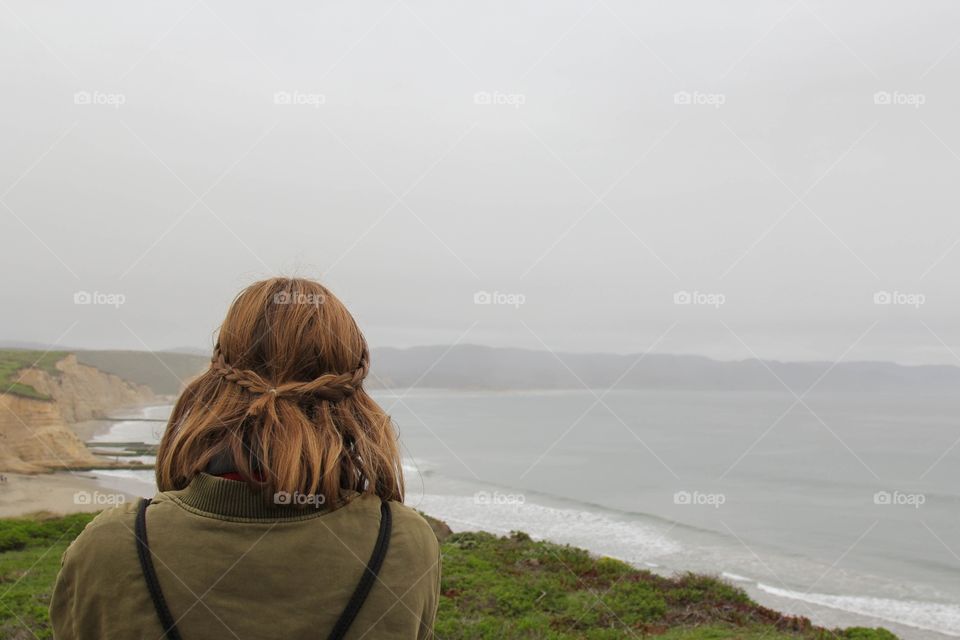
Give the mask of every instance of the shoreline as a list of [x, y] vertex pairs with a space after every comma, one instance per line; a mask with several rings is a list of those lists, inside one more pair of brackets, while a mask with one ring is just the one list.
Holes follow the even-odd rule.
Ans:
[[[5, 472], [0, 473], [0, 518], [14, 518], [35, 515], [67, 515], [80, 512], [96, 512], [112, 506], [139, 498], [135, 491], [131, 491], [121, 485], [111, 486], [104, 482], [104, 478], [93, 473], [93, 469], [110, 470], [110, 460], [103, 458], [104, 466], [80, 469], [52, 470], [43, 473], [29, 474]], [[111, 420], [95, 419], [71, 424], [71, 428], [84, 443], [100, 435], [107, 434], [115, 423]], [[168, 404], [171, 399], [159, 396], [158, 401], [147, 404], [123, 406], [111, 412], [120, 416], [131, 416], [148, 407]], [[116, 467], [116, 470], [137, 469], [128, 467]]]
[[[714, 577], [743, 590], [755, 602], [783, 614], [809, 618], [813, 624], [829, 629], [851, 627], [882, 627], [907, 640], [953, 640], [960, 635], [911, 625], [862, 612], [817, 603], [772, 592], [763, 588], [771, 585], [782, 586], [776, 579], [768, 580], [731, 574], [716, 567], [711, 568], [673, 561], [668, 557], [654, 557], [652, 562], [630, 558], [583, 538], [573, 539], [570, 534], [577, 526], [570, 516], [564, 519], [564, 532], [547, 530], [538, 534], [522, 526], [518, 527], [535, 539], [584, 548], [595, 556], [609, 556], [664, 577], [672, 577], [688, 572]], [[506, 523], [499, 520], [495, 524], [489, 519], [464, 515], [461, 511], [431, 499], [432, 504], [416, 507], [443, 521], [455, 532], [482, 530], [500, 536], [508, 535], [515, 522]], [[444, 498], [463, 499], [458, 495], [440, 496], [433, 494], [432, 498]], [[844, 593], [837, 596], [854, 598], [871, 597]], [[796, 591], [801, 597], [809, 594]], [[544, 504], [535, 504], [539, 508], [545, 508]]]
[[[73, 494], [78, 491], [99, 492], [103, 500], [136, 500], [140, 494], [149, 492], [148, 485], [134, 473], [123, 473], [121, 469], [110, 470], [106, 464], [102, 474], [79, 472], [58, 472], [33, 476], [7, 474], [7, 482], [0, 484], [0, 517], [13, 517], [37, 512], [65, 514], [80, 511], [98, 511], [114, 504], [77, 504]], [[663, 576], [672, 576], [689, 570], [700, 573], [715, 574], [726, 582], [744, 590], [754, 601], [782, 613], [807, 617], [815, 624], [828, 628], [856, 626], [874, 627], [883, 626], [903, 638], [914, 640], [945, 640], [960, 637], [887, 620], [868, 614], [816, 603], [764, 590], [760, 581], [725, 575], [720, 571], [668, 563], [657, 565], [624, 559], [640, 569], [645, 569]], [[469, 521], [461, 521], [453, 514], [446, 514], [440, 504], [425, 512], [446, 522], [456, 531], [485, 530], [502, 536], [507, 532], [471, 517]], [[91, 420], [75, 425], [78, 435], [86, 442], [110, 432], [117, 422], [105, 420]], [[161, 406], [169, 403], [161, 402], [119, 409], [116, 413], [132, 418], [149, 407]], [[612, 555], [586, 540], [576, 540], [568, 543], [587, 549], [593, 555]], [[548, 533], [537, 538], [563, 543]]]
[[[0, 481], [0, 518], [63, 515], [80, 512], [94, 512], [139, 499], [136, 486], [142, 483], [132, 478], [96, 476], [81, 472], [56, 472], [48, 474], [4, 474], [4, 480]], [[946, 640], [957, 637], [841, 609], [808, 603], [791, 598], [775, 595], [762, 590], [752, 580], [746, 582], [718, 575], [724, 581], [744, 590], [755, 602], [787, 615], [795, 615], [809, 618], [814, 624], [828, 628], [859, 626], [871, 628], [881, 626], [905, 639]], [[639, 569], [645, 569], [662, 576], [669, 577], [685, 572], [682, 568], [663, 565], [645, 566], [639, 563], [631, 563]], [[456, 531], [489, 530], [480, 523], [447, 522], [440, 514], [436, 514]], [[77, 493], [90, 497], [89, 501], [77, 500]], [[497, 535], [506, 535], [504, 531], [490, 530]], [[594, 555], [605, 555], [589, 550]]]
[[0, 484], [0, 518], [15, 518], [36, 515], [66, 515], [79, 512], [94, 512], [135, 499], [133, 494], [115, 490], [107, 490], [98, 478], [88, 473], [67, 471], [42, 474], [2, 474]]
[[[99, 477], [79, 472], [57, 472], [49, 474], [4, 474], [5, 480], [0, 481], [0, 518], [63, 515], [80, 512], [94, 512], [139, 499], [138, 493], [130, 484], [138, 481], [119, 478]], [[755, 583], [748, 583], [719, 575], [717, 577], [745, 591], [753, 601], [784, 614], [809, 618], [813, 624], [827, 628], [859, 626], [871, 628], [883, 627], [905, 639], [947, 640], [958, 637], [830, 607], [812, 604], [768, 593], [758, 588]], [[669, 577], [683, 573], [683, 569], [667, 566], [644, 566], [637, 563], [631, 563], [639, 569], [645, 569], [662, 576]], [[455, 521], [447, 523], [453, 531], [484, 530], [483, 526], [474, 522], [467, 526]], [[76, 497], [77, 493], [91, 496], [90, 502], [80, 503]], [[498, 535], [507, 535], [501, 531], [490, 531]]]

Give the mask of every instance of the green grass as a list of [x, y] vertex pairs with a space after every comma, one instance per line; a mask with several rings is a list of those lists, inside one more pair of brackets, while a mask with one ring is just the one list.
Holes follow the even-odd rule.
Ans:
[[[650, 637], [670, 640], [896, 640], [895, 636], [882, 629], [856, 628], [830, 631], [815, 627], [805, 618], [784, 617], [751, 601], [743, 591], [716, 579], [691, 573], [668, 579], [608, 558], [597, 558], [578, 548], [532, 540], [523, 533], [500, 538], [486, 533], [461, 533], [448, 536], [442, 543], [443, 572], [436, 632], [438, 640], [582, 640], [603, 640]], [[0, 520], [0, 638], [51, 638], [47, 608], [62, 553], [72, 539], [93, 516], [87, 513], [62, 518]]]
[[69, 544], [92, 518], [94, 514], [75, 514], [64, 518], [44, 519], [12, 519], [0, 520], [0, 638], [52, 638], [47, 610], [61, 557]]
[[823, 639], [891, 640], [896, 637], [884, 630], [858, 629], [830, 631], [815, 627], [805, 618], [785, 616], [752, 602], [744, 591], [709, 576], [689, 574], [666, 578], [609, 558], [596, 558], [581, 549], [532, 540], [522, 532], [500, 538], [484, 533], [458, 533], [447, 538], [443, 545], [442, 597], [436, 635], [445, 640], [493, 640], [499, 638], [550, 640], [586, 639], [591, 640], [651, 636], [680, 640], [703, 640], [730, 638], [778, 640]]
[[41, 369], [53, 375], [60, 375], [54, 364], [66, 356], [68, 352], [56, 351], [46, 352], [35, 350], [0, 349], [0, 394], [7, 393], [33, 399], [50, 400], [48, 395], [42, 394], [32, 387], [17, 381], [19, 370], [33, 367]]

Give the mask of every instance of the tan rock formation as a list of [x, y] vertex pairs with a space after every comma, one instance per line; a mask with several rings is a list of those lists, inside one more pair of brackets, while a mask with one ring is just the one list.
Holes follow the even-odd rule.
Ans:
[[154, 394], [148, 387], [131, 383], [117, 376], [86, 365], [79, 364], [75, 355], [70, 354], [55, 364], [58, 370], [62, 372], [60, 376], [53, 376], [39, 369], [30, 369], [20, 372], [20, 382], [31, 386], [39, 392], [52, 397], [65, 421], [71, 423], [103, 417], [107, 412], [121, 406], [141, 404], [155, 400]]
[[123, 406], [147, 403], [155, 398], [148, 387], [132, 384], [116, 376], [78, 363], [75, 355], [69, 355], [55, 365], [60, 375], [52, 375], [39, 369], [28, 369], [20, 372], [19, 381], [52, 398], [45, 401], [8, 394], [0, 396], [0, 471], [32, 473], [69, 467], [93, 465], [99, 463], [70, 427], [70, 423], [102, 417], [110, 410]]

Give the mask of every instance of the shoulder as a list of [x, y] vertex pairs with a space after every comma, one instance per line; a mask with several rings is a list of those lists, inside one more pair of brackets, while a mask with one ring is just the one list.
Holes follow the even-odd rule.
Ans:
[[[397, 553], [401, 550], [413, 556], [429, 557], [432, 562], [439, 552], [439, 544], [431, 526], [417, 511], [399, 502], [388, 501], [391, 522], [390, 553]], [[362, 519], [366, 530], [374, 529], [378, 526], [381, 516], [381, 499], [374, 495], [366, 494], [353, 499], [347, 507], [337, 511], [343, 511], [345, 517], [354, 520]]]
[[138, 501], [132, 501], [103, 511], [90, 522], [70, 545], [64, 555], [64, 564], [71, 562], [97, 563], [99, 565], [108, 564], [117, 554], [117, 547], [123, 545], [125, 540], [132, 541], [135, 537], [134, 530]]
[[391, 511], [393, 526], [395, 530], [402, 530], [421, 537], [431, 539], [436, 543], [436, 537], [430, 525], [422, 515], [414, 509], [398, 502], [390, 501], [389, 504]]
[[422, 563], [433, 564], [439, 555], [439, 544], [436, 535], [430, 525], [416, 510], [397, 502], [390, 502], [392, 521], [392, 534], [391, 545], [412, 559], [416, 559]]

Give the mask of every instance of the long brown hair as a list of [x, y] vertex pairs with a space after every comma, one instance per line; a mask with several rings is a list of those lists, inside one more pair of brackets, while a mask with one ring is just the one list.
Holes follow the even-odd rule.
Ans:
[[403, 483], [396, 433], [391, 419], [362, 387], [369, 365], [369, 351], [364, 337], [346, 307], [325, 287], [311, 280], [274, 278], [254, 283], [237, 295], [221, 325], [210, 368], [187, 385], [177, 402], [158, 450], [156, 468], [157, 486], [162, 491], [183, 489], [218, 456], [231, 455], [234, 468], [247, 482], [273, 492], [325, 497], [327, 507], [336, 509], [351, 492], [374, 493], [384, 499], [403, 500]]

